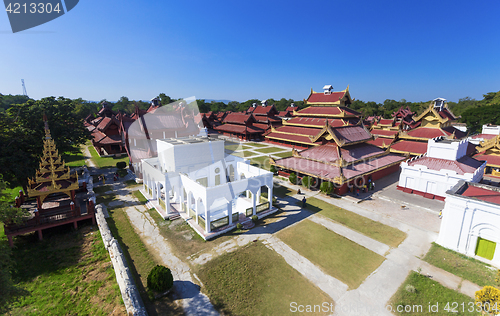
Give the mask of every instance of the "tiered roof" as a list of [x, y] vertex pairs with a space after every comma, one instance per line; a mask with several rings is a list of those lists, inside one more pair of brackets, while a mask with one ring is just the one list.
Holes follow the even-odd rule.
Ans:
[[474, 155], [474, 159], [483, 160], [487, 161], [487, 166], [496, 168], [500, 168], [500, 135], [493, 135], [494, 137], [490, 139], [486, 140], [480, 142], [479, 146], [475, 147], [479, 154]]
[[28, 196], [33, 197], [39, 196], [41, 203], [49, 194], [62, 192], [69, 195], [72, 190], [78, 189], [78, 177], [76, 173], [72, 173], [69, 167], [64, 165], [66, 164], [59, 154], [55, 144], [51, 136], [47, 121], [45, 121], [45, 136], [43, 154], [40, 163], [39, 168], [36, 172], [35, 178], [32, 179], [28, 179]]

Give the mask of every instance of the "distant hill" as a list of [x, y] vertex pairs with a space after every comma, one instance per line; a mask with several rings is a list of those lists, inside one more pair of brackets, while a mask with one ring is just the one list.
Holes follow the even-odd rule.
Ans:
[[[206, 103], [207, 101], [207, 103], [214, 102], [221, 102], [227, 104], [233, 100], [222, 100], [208, 99], [204, 99]], [[203, 100], [203, 98], [196, 98], [199, 100]]]

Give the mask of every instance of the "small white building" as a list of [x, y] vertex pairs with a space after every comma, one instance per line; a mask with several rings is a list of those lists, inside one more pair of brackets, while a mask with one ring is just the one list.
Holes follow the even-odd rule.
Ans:
[[461, 181], [447, 192], [440, 231], [436, 242], [442, 246], [472, 257], [478, 256], [491, 261], [491, 263], [499, 267], [500, 265], [500, 250], [495, 247], [500, 241], [500, 188], [482, 184]]
[[[142, 160], [143, 184], [144, 191], [166, 211], [165, 219], [173, 212], [178, 212], [186, 219], [191, 219], [191, 224], [203, 238], [210, 237], [213, 230], [219, 231], [223, 228], [233, 228], [238, 220], [245, 221], [249, 216], [267, 214], [273, 209], [272, 204], [273, 188], [273, 174], [266, 170], [252, 166], [245, 159], [231, 155], [226, 155], [224, 148], [224, 141], [205, 137], [185, 137], [187, 138], [157, 139], [158, 157], [151, 158]], [[262, 192], [268, 192], [267, 198], [262, 196]], [[203, 232], [198, 231], [198, 227], [203, 228]]]
[[478, 182], [482, 179], [486, 162], [479, 161], [466, 155], [468, 146], [468, 140], [457, 141], [446, 139], [443, 137], [428, 140], [428, 145], [426, 153], [401, 163], [401, 171], [398, 188], [405, 192], [418, 194], [430, 198], [434, 198], [444, 200], [446, 191], [462, 180], [472, 182]]
[[500, 125], [486, 124], [482, 126], [482, 132], [479, 134], [474, 135], [469, 137], [469, 141], [475, 145], [479, 145], [480, 142], [483, 141], [491, 139], [498, 135], [500, 135]]

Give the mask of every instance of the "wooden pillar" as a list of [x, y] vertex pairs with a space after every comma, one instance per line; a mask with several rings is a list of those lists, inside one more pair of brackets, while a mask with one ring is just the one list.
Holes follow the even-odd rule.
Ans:
[[76, 220], [73, 222], [74, 229], [77, 230], [78, 228], [78, 224]]
[[39, 239], [40, 241], [43, 240], [43, 236], [42, 231], [40, 228], [38, 231], [37, 229]]
[[42, 206], [41, 197], [39, 196], [37, 196], [37, 206], [39, 210], [42, 210]]
[[73, 190], [70, 191], [71, 196], [71, 200], [74, 201], [75, 201], [75, 191]]
[[13, 240], [12, 236], [7, 236], [9, 245], [11, 247], [15, 246], [13, 244]]

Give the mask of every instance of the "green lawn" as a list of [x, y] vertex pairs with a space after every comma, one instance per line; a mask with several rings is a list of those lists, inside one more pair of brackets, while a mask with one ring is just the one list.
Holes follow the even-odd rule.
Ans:
[[274, 147], [269, 147], [265, 148], [255, 149], [254, 151], [262, 153], [272, 153], [276, 152], [283, 151], [283, 149]]
[[168, 296], [155, 301], [151, 293], [147, 291], [147, 278], [149, 271], [159, 263], [154, 258], [149, 252], [140, 238], [135, 232], [123, 208], [108, 210], [110, 217], [106, 220], [109, 226], [115, 239], [119, 242], [134, 278], [149, 315], [183, 315], [182, 307], [176, 305]]
[[96, 165], [100, 168], [105, 168], [116, 167], [116, 163], [120, 161], [124, 161], [128, 164], [129, 160], [128, 156], [126, 154], [122, 154], [122, 157], [99, 157], [99, 156], [93, 146], [88, 146], [89, 150], [92, 157], [92, 159]]
[[260, 143], [256, 143], [252, 142], [253, 143], [246, 143], [246, 145], [257, 147], [267, 147], [267, 145], [265, 144]]
[[27, 292], [11, 305], [12, 309], [9, 315], [68, 315], [69, 310], [72, 315], [109, 315], [113, 313], [122, 314], [126, 313], [110, 259], [108, 254], [103, 245], [99, 230], [95, 227], [85, 226], [76, 231], [67, 225], [44, 231], [44, 240], [40, 242], [36, 240], [35, 234], [15, 238], [15, 246], [12, 251], [15, 268], [13, 280]]
[[[391, 299], [390, 303], [392, 310], [395, 314], [420, 316], [429, 315], [481, 315], [473, 311], [473, 307], [474, 300], [468, 296], [447, 288], [423, 275], [416, 272], [412, 271], [393, 297]], [[450, 312], [445, 311], [447, 304]], [[431, 310], [429, 312], [429, 306], [433, 306]], [[472, 312], [467, 311], [470, 307]], [[398, 307], [402, 312], [397, 311]], [[452, 312], [454, 307], [456, 312]], [[407, 309], [406, 313], [403, 308]]]
[[271, 156], [276, 156], [280, 158], [287, 158], [292, 156], [292, 152], [290, 151], [291, 152], [286, 152], [274, 154]]
[[293, 249], [306, 258], [323, 269], [326, 273], [334, 277], [348, 285], [350, 289], [357, 288], [385, 259], [381, 256], [355, 243], [348, 239], [329, 230], [323, 226], [315, 223], [309, 220], [304, 220], [298, 224], [285, 229], [278, 233], [277, 237], [287, 244]]
[[287, 196], [293, 195], [297, 192], [293, 191], [287, 187], [283, 186], [274, 186], [273, 191], [273, 195], [283, 198]]
[[106, 185], [102, 186], [94, 187], [94, 191], [97, 195], [96, 203], [98, 204], [102, 203], [107, 204], [112, 201], [116, 199], [116, 194], [114, 193], [104, 193], [107, 192], [112, 191], [112, 186], [110, 185]]
[[146, 199], [142, 193], [138, 190], [135, 191], [134, 190], [132, 194], [143, 204], [146, 204], [148, 200]]
[[246, 145], [236, 144], [231, 144], [229, 145], [225, 145], [225, 149], [234, 151], [235, 150], [242, 150], [252, 148], [252, 147]]
[[250, 151], [241, 151], [239, 152], [232, 152], [231, 155], [232, 155], [240, 157], [249, 157], [254, 155], [256, 154]]
[[61, 155], [67, 166], [72, 167], [80, 167], [86, 164], [85, 158], [84, 154], [80, 151], [76, 153], [73, 153], [67, 152]]
[[270, 160], [268, 156], [262, 156], [258, 157], [249, 159], [251, 160], [251, 165], [268, 170], [270, 169]]
[[460, 277], [482, 286], [488, 285], [498, 287], [500, 284], [494, 281], [498, 270], [496, 269], [490, 269], [491, 266], [475, 259], [443, 247], [435, 243], [434, 243], [423, 260], [428, 262], [433, 265]]
[[406, 238], [407, 234], [395, 228], [367, 218], [352, 212], [343, 209], [316, 198], [312, 197], [312, 198], [307, 199], [307, 203], [306, 208], [312, 212], [316, 212], [337, 222], [342, 224], [367, 236], [388, 245], [392, 247], [396, 247]]
[[[284, 259], [273, 251], [267, 248], [259, 241], [248, 245], [231, 253], [224, 254], [199, 267], [197, 274], [201, 280], [210, 299], [221, 312], [226, 315], [287, 315], [291, 313], [291, 302], [304, 305], [322, 304], [323, 302], [334, 303], [331, 298], [321, 291], [298, 272], [286, 263]], [[310, 315], [325, 315], [325, 313], [306, 313]], [[332, 314], [333, 308], [328, 311]]]

